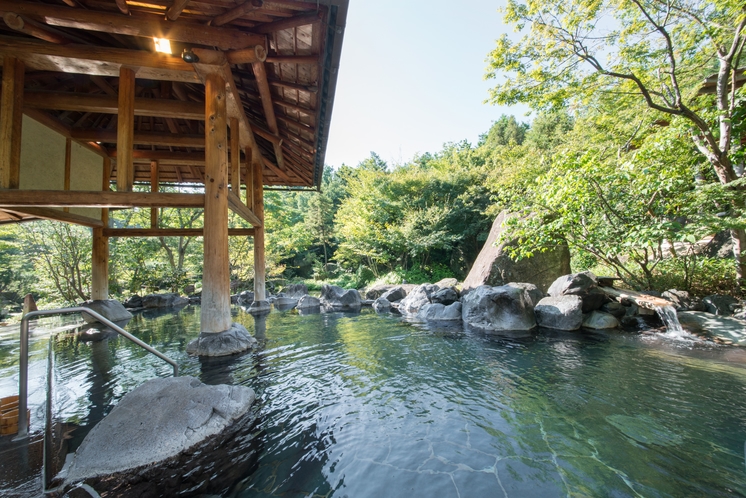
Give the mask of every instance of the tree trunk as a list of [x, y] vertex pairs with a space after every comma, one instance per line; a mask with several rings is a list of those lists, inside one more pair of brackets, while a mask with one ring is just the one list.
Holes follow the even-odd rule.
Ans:
[[746, 290], [746, 263], [742, 257], [742, 250], [746, 248], [746, 230], [740, 228], [740, 229], [731, 229], [731, 235], [733, 243], [733, 253], [736, 263], [736, 271], [738, 287], [742, 290]]

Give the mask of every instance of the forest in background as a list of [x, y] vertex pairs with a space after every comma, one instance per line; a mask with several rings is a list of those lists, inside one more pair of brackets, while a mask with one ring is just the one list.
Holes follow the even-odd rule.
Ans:
[[[405, 164], [388, 164], [374, 153], [358, 165], [325, 168], [321, 192], [267, 191], [265, 197], [267, 268], [270, 287], [303, 280], [312, 289], [326, 283], [358, 288], [374, 283], [424, 282], [449, 277], [464, 278], [486, 239], [495, 216], [503, 209], [524, 214], [511, 221], [509, 236], [520, 241], [512, 250], [513, 258], [521, 258], [565, 242], [571, 248], [573, 269], [620, 277], [629, 288], [654, 290], [679, 289], [702, 295], [716, 292], [741, 295], [742, 268], [726, 248], [696, 244], [706, 237], [719, 234], [718, 241], [744, 232], [743, 164], [744, 102], [734, 71], [724, 95], [699, 93], [704, 78], [721, 70], [726, 57], [730, 68], [738, 68], [743, 44], [744, 8], [733, 1], [701, 6], [694, 2], [605, 3], [577, 1], [512, 3], [506, 9], [506, 20], [517, 26], [534, 26], [520, 43], [503, 36], [490, 56], [488, 76], [499, 80], [489, 99], [496, 104], [527, 103], [534, 109], [530, 117], [501, 116], [475, 145], [465, 141], [446, 144], [440, 151], [418, 155]], [[46, 305], [86, 300], [90, 283], [90, 229], [50, 222], [0, 226], [0, 295], [11, 304], [29, 291]], [[158, 289], [183, 292], [188, 285], [200, 286], [202, 250], [201, 237], [111, 239], [110, 292], [117, 298]], [[252, 288], [253, 258], [251, 237], [230, 238], [230, 266], [234, 291]], [[162, 209], [160, 227], [195, 228], [202, 225], [201, 210]], [[111, 222], [116, 227], [150, 226], [150, 210], [112, 211]], [[614, 14], [619, 29], [608, 29], [600, 49], [590, 36], [599, 18]], [[616, 62], [599, 62], [598, 51]], [[241, 220], [231, 218], [231, 226], [243, 226]]]

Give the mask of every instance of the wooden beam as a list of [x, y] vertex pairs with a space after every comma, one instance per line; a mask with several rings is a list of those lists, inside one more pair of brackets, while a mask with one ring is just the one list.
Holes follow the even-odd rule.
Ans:
[[[252, 66], [261, 98], [262, 105], [269, 130], [274, 134], [278, 135], [279, 131], [273, 105], [272, 97], [268, 82], [265, 66], [263, 62], [254, 62]], [[273, 147], [277, 163], [280, 169], [284, 169], [284, 162], [281, 145], [273, 142]]]
[[[133, 143], [138, 145], [161, 146], [188, 147], [193, 147], [204, 148], [205, 144], [204, 135], [162, 133], [156, 132], [135, 132], [133, 138]], [[94, 129], [73, 129], [70, 131], [72, 138], [83, 141], [94, 142], [116, 143], [117, 137], [117, 133], [112, 130]]]
[[172, 21], [176, 21], [188, 4], [189, 4], [190, 0], [174, 0], [171, 6], [167, 9], [166, 14], [166, 19]]
[[264, 23], [252, 29], [258, 33], [267, 34], [286, 29], [291, 29], [297, 27], [315, 23], [321, 21], [321, 11], [308, 14], [304, 14], [268, 23]]
[[263, 45], [259, 45], [245, 49], [225, 52], [226, 60], [231, 64], [248, 64], [256, 62], [264, 62], [267, 57], [267, 52]]
[[262, 227], [262, 222], [247, 206], [243, 204], [240, 198], [232, 192], [230, 192], [228, 198], [228, 204], [230, 209], [255, 227]]
[[[178, 152], [162, 151], [140, 150], [135, 150], [133, 154], [134, 163], [145, 163], [149, 164], [151, 160], [158, 160], [160, 165], [198, 166], [204, 166], [204, 152]], [[112, 159], [116, 157], [118, 151], [114, 150], [110, 152]]]
[[[151, 163], [151, 193], [159, 193], [159, 178], [158, 161], [154, 159]], [[151, 228], [153, 229], [158, 228], [159, 212], [159, 208], [150, 207]]]
[[201, 82], [192, 66], [180, 58], [164, 54], [138, 50], [121, 49], [82, 45], [59, 45], [30, 40], [24, 40], [14, 37], [0, 36], [0, 56], [11, 56], [23, 60], [28, 68], [35, 70], [114, 77], [119, 75], [119, 70], [122, 65], [137, 67], [137, 78], [195, 83]]
[[0, 190], [0, 207], [9, 209], [15, 207], [82, 207], [105, 208], [158, 207], [183, 207], [200, 208], [204, 206], [204, 194], [167, 193], [127, 192], [74, 191], [34, 190], [12, 190]]
[[195, 69], [204, 81], [211, 74], [219, 75], [225, 82], [226, 86], [226, 108], [228, 117], [235, 117], [239, 119], [239, 129], [240, 143], [241, 147], [245, 148], [250, 147], [253, 151], [252, 160], [261, 164], [261, 152], [257, 144], [251, 128], [250, 123], [245, 113], [243, 106], [230, 66], [226, 63], [218, 66], [195, 63]]
[[291, 182], [292, 181], [286, 172], [282, 170], [275, 165], [269, 160], [267, 158], [263, 158], [264, 160], [264, 165], [269, 169], [277, 176], [283, 180], [287, 182]]
[[[184, 229], [164, 228], [153, 229], [127, 228], [109, 228], [103, 230], [104, 235], [108, 237], [180, 237], [203, 236], [203, 228]], [[253, 236], [255, 232], [253, 228], [228, 228], [228, 236]]]
[[18, 2], [0, 0], [0, 12], [10, 12], [42, 19], [49, 25], [92, 31], [150, 38], [166, 38], [173, 41], [210, 46], [216, 46], [223, 50], [241, 49], [253, 45], [266, 44], [265, 36], [234, 29], [213, 27], [200, 24], [181, 22], [175, 23], [149, 15], [137, 17], [91, 10], [77, 9], [40, 3]]
[[283, 141], [281, 137], [274, 133], [268, 131], [256, 125], [251, 124], [251, 127], [253, 132], [263, 138], [269, 141], [273, 144], [282, 145]]
[[278, 56], [280, 55], [270, 56], [268, 55], [266, 59], [266, 63], [294, 64], [317, 65], [319, 62], [320, 55], [292, 56]]
[[278, 86], [282, 88], [307, 92], [312, 93], [318, 93], [318, 87], [287, 82], [272, 78], [268, 79], [270, 85]]
[[3, 20], [7, 26], [14, 30], [51, 43], [60, 44], [68, 44], [74, 41], [68, 38], [56, 31], [52, 30], [41, 24], [24, 18], [17, 14], [12, 12], [6, 12], [3, 16]]
[[235, 117], [230, 117], [230, 173], [231, 189], [232, 193], [238, 196], [240, 203], [240, 156], [241, 152], [239, 130], [239, 120]]
[[6, 56], [3, 62], [2, 87], [0, 98], [0, 188], [19, 188], [22, 124], [24, 93], [24, 78], [25, 68], [23, 62], [15, 58]]
[[226, 82], [220, 74], [212, 73], [205, 77], [205, 187], [203, 279], [201, 313], [201, 333], [216, 333], [227, 331], [231, 326], [230, 301], [230, 277], [228, 259], [229, 254], [228, 239], [228, 191]]
[[259, 9], [263, 6], [263, 0], [247, 0], [237, 6], [217, 16], [213, 17], [210, 23], [213, 26], [221, 26], [236, 19]]
[[287, 109], [307, 115], [313, 117], [316, 115], [316, 110], [312, 109], [305, 108], [297, 105], [286, 102], [281, 99], [275, 99], [274, 104], [278, 105]]
[[115, 2], [118, 8], [122, 14], [129, 16], [131, 14], [130, 13], [126, 0], [115, 0]]
[[117, 158], [117, 191], [122, 192], [131, 192], [134, 182], [134, 170], [132, 153], [133, 149], [135, 106], [135, 73], [131, 68], [121, 67], [120, 71], [118, 105], [117, 138], [116, 142], [119, 154]]
[[[118, 99], [112, 96], [95, 95], [67, 92], [27, 91], [25, 106], [30, 109], [46, 109], [113, 114], [118, 114]], [[204, 104], [197, 102], [184, 102], [175, 100], [140, 98], [135, 98], [134, 103], [134, 110], [135, 116], [145, 116], [199, 120], [204, 119]]]
[[24, 216], [33, 216], [37, 218], [57, 221], [96, 228], [102, 228], [104, 225], [102, 221], [97, 219], [70, 213], [66, 213], [62, 211], [50, 208], [40, 207], [8, 207], [3, 210], [16, 214]]

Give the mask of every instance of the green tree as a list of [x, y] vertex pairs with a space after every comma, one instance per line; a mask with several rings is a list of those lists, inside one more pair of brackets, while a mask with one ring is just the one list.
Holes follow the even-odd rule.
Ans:
[[[743, 31], [746, 21], [743, 3], [735, 1], [700, 2], [693, 0], [626, 0], [621, 2], [578, 0], [530, 0], [523, 3], [510, 0], [505, 10], [505, 20], [524, 34], [519, 40], [512, 41], [508, 35], [503, 35], [490, 55], [490, 67], [487, 78], [506, 77], [506, 81], [491, 90], [491, 102], [500, 104], [527, 103], [537, 108], [559, 108], [570, 102], [577, 106], [587, 105], [591, 95], [608, 94], [616, 96], [620, 106], [639, 101], [663, 115], [685, 120], [689, 125], [693, 142], [699, 152], [709, 162], [721, 184], [741, 188], [734, 166], [734, 131], [740, 129], [742, 123], [734, 122], [742, 101], [735, 82], [745, 39]], [[741, 249], [746, 250], [746, 232], [743, 225], [733, 221], [732, 231], [739, 281], [746, 279], [746, 261], [741, 259]], [[713, 71], [714, 100], [697, 98], [700, 81]], [[744, 199], [736, 199], [732, 211], [740, 211]]]

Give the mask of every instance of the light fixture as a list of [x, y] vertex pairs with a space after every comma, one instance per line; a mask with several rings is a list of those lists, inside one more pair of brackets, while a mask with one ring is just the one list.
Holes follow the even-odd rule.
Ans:
[[154, 37], [153, 39], [155, 47], [155, 52], [163, 53], [171, 55], [172, 53], [171, 45], [169, 40], [165, 38], [158, 38]]
[[189, 48], [185, 48], [182, 53], [182, 58], [185, 62], [190, 63], [194, 63], [199, 62], [199, 57]]

